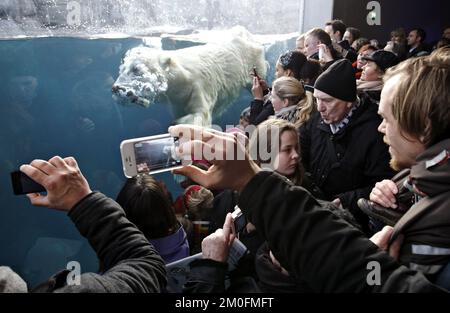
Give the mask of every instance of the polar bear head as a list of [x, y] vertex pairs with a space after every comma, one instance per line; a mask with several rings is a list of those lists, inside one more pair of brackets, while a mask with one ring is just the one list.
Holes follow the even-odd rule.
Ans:
[[141, 46], [131, 49], [126, 53], [119, 70], [119, 75], [112, 88], [114, 98], [125, 105], [138, 104], [147, 107], [151, 105], [159, 95], [167, 91], [168, 85], [167, 73], [170, 65], [170, 58], [161, 54], [158, 50], [147, 47]]

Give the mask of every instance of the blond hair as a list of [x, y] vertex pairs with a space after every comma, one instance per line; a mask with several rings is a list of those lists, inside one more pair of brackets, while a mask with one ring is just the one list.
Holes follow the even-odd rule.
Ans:
[[[298, 134], [297, 130], [294, 124], [285, 120], [279, 119], [269, 119], [259, 124], [255, 131], [251, 134], [249, 145], [249, 151], [260, 151], [258, 148], [261, 143], [267, 143], [266, 151], [272, 155], [272, 148], [276, 145], [272, 143], [272, 131], [276, 131], [278, 135], [278, 141], [279, 147], [281, 147], [281, 138], [282, 134], [286, 131], [290, 131]], [[297, 185], [301, 185], [303, 179], [304, 173], [304, 169], [299, 158], [299, 160], [295, 172], [292, 177], [288, 177], [293, 183]], [[259, 155], [256, 155], [255, 162], [260, 166], [263, 160], [261, 160]], [[264, 162], [268, 162], [272, 163], [274, 160], [270, 159], [268, 160], [264, 160]], [[280, 151], [276, 151], [277, 155]], [[300, 154], [300, 150], [296, 152]]]
[[384, 77], [385, 82], [397, 75], [401, 76], [392, 104], [392, 112], [394, 117], [399, 123], [401, 134], [406, 138], [405, 134], [420, 140], [427, 147], [449, 137], [450, 128], [450, 47], [444, 47], [435, 51], [429, 56], [409, 59], [395, 67], [388, 70]]
[[292, 77], [280, 77], [273, 82], [273, 87], [272, 92], [276, 94], [281, 100], [288, 99], [288, 106], [297, 105], [297, 110], [294, 121], [291, 121], [294, 123], [295, 127], [299, 128], [303, 123], [310, 119], [312, 113], [313, 113], [315, 106], [313, 94], [309, 92], [305, 92], [305, 90], [302, 83], [296, 79]]

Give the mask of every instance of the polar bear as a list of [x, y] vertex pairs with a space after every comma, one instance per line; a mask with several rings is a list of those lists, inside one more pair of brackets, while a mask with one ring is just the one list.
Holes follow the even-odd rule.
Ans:
[[251, 36], [244, 28], [234, 32], [230, 39], [220, 43], [215, 42], [183, 49], [168, 51], [141, 46], [133, 48], [127, 52], [119, 71], [119, 75], [112, 88], [115, 97], [125, 104], [137, 104], [147, 107], [156, 101], [165, 101], [171, 105], [175, 118], [175, 123], [184, 123], [211, 126], [212, 114], [217, 116], [236, 100], [243, 87], [250, 88], [252, 82], [251, 71], [254, 66], [259, 75], [264, 78], [267, 72], [267, 65], [265, 58], [263, 46], [253, 41]]

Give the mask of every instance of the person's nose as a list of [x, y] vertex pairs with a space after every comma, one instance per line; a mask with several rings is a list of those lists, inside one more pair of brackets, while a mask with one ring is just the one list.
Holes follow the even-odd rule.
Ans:
[[385, 134], [385, 121], [383, 118], [383, 120], [380, 124], [378, 128], [378, 131], [381, 133]]
[[317, 100], [317, 110], [320, 112], [324, 112], [325, 110], [326, 109], [321, 100]]

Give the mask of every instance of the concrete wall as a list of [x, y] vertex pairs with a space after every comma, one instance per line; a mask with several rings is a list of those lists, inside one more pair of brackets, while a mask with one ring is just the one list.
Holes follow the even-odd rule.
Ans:
[[298, 0], [304, 2], [303, 22], [300, 16], [300, 32], [302, 33], [307, 31], [312, 28], [319, 27], [324, 27], [324, 24], [331, 19], [333, 15], [333, 0]]

